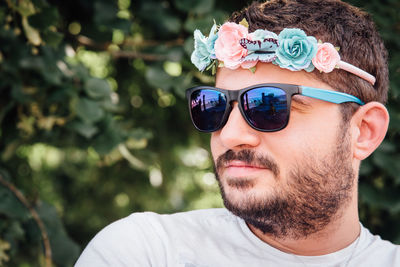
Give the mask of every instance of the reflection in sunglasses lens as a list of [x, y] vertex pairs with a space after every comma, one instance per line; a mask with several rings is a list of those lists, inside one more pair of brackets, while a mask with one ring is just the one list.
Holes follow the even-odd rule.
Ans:
[[214, 90], [206, 89], [201, 89], [203, 90], [198, 90], [192, 93], [190, 100], [191, 109], [191, 113], [193, 121], [197, 128], [204, 131], [212, 131], [216, 129], [221, 123], [226, 107], [226, 96], [222, 93]]
[[251, 89], [243, 94], [241, 97], [242, 108], [250, 124], [259, 129], [266, 130], [275, 130], [283, 127], [286, 123], [288, 115], [286, 92], [279, 88], [271, 87], [261, 87], [259, 88]]

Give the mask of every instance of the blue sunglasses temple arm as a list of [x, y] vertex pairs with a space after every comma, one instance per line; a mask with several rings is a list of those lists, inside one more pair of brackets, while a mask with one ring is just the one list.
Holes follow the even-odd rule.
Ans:
[[331, 91], [323, 89], [316, 88], [304, 86], [300, 86], [301, 91], [300, 94], [306, 96], [318, 99], [325, 101], [334, 103], [338, 104], [348, 102], [354, 102], [360, 105], [364, 105], [365, 103], [363, 102], [358, 98], [354, 96], [344, 93], [335, 91]]

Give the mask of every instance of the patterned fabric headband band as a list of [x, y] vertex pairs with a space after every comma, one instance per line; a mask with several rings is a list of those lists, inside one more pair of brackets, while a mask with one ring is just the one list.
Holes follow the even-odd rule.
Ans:
[[294, 28], [285, 28], [278, 35], [270, 31], [259, 29], [253, 32], [248, 33], [248, 22], [244, 19], [238, 24], [229, 21], [218, 27], [215, 22], [207, 38], [198, 30], [194, 30], [194, 50], [191, 56], [192, 63], [201, 71], [212, 69], [214, 75], [217, 67], [224, 67], [232, 69], [236, 69], [240, 67], [251, 70], [254, 73], [257, 62], [272, 63], [286, 69], [293, 71], [297, 71], [304, 70], [311, 73], [315, 68], [321, 72], [329, 73], [336, 68], [344, 70], [358, 76], [374, 85], [375, 81], [375, 77], [355, 66], [341, 60], [338, 52], [339, 48], [335, 47], [330, 43], [317, 42], [316, 38], [312, 36], [307, 36], [304, 31]]

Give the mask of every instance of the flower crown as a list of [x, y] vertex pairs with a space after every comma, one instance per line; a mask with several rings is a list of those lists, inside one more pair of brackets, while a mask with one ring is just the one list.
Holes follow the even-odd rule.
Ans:
[[292, 28], [285, 28], [278, 35], [270, 31], [259, 29], [253, 32], [248, 33], [248, 22], [244, 19], [238, 24], [231, 22], [226, 22], [221, 26], [217, 26], [215, 22], [207, 38], [197, 28], [194, 32], [194, 50], [191, 56], [192, 63], [201, 71], [212, 69], [212, 74], [216, 74], [216, 67], [224, 67], [232, 69], [236, 69], [240, 67], [251, 70], [254, 74], [257, 62], [272, 63], [280, 67], [294, 71], [304, 70], [311, 73], [315, 68], [322, 72], [328, 73], [337, 68], [350, 72], [364, 79], [373, 85], [375, 82], [375, 77], [359, 68], [352, 65], [341, 60], [338, 52], [339, 48], [334, 46], [330, 43], [317, 42], [316, 38], [312, 36], [307, 36], [303, 30]]

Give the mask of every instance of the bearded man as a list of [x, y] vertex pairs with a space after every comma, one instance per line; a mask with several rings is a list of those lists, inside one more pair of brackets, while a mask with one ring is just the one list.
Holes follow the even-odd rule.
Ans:
[[195, 48], [191, 60], [199, 70], [213, 69], [216, 73], [216, 86], [198, 86], [187, 90], [189, 109], [193, 124], [198, 130], [211, 133], [211, 149], [217, 177], [226, 209], [210, 209], [167, 215], [151, 213], [135, 213], [106, 227], [92, 240], [75, 266], [183, 266], [187, 267], [230, 266], [400, 266], [400, 247], [371, 234], [359, 221], [357, 188], [360, 163], [376, 149], [385, 137], [389, 120], [388, 112], [384, 105], [387, 98], [388, 84], [387, 53], [369, 15], [350, 5], [337, 0], [273, 0], [263, 3], [255, 2], [241, 11], [233, 14], [227, 22], [220, 26], [214, 25], [207, 37], [195, 30]]

